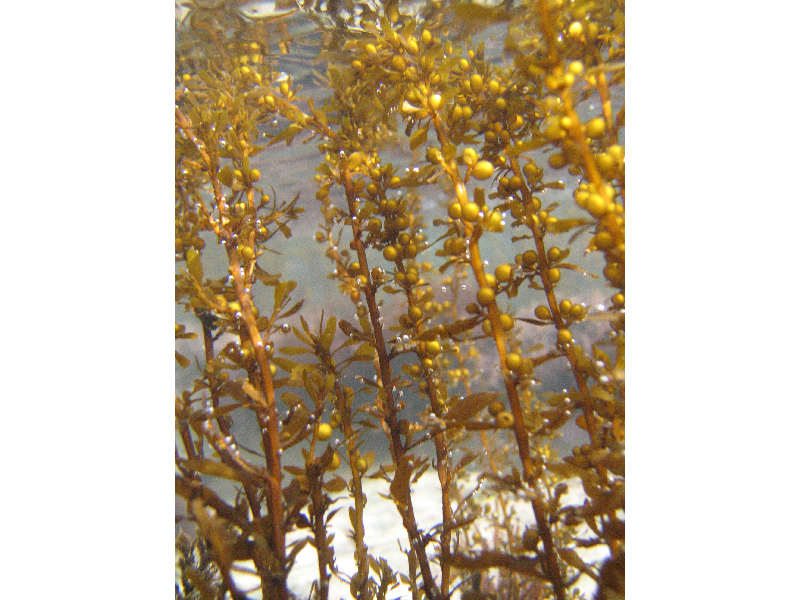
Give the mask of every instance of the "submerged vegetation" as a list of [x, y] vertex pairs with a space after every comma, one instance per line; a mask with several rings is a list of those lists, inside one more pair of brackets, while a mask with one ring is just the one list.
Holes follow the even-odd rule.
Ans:
[[[306, 546], [317, 552], [317, 579], [303, 597], [328, 599], [333, 579], [346, 582], [353, 598], [585, 598], [578, 581], [590, 581], [596, 599], [624, 597], [624, 284], [624, 3], [620, 0], [526, 0], [497, 3], [365, 1], [277, 3], [269, 14], [256, 13], [251, 2], [191, 0], [180, 4], [176, 26], [175, 149], [176, 301], [195, 325], [175, 325], [180, 350], [196, 343], [194, 358], [175, 352], [180, 369], [197, 374], [176, 396], [176, 493], [185, 503], [194, 543], [181, 534], [176, 545], [176, 597], [288, 599], [294, 560]], [[365, 543], [366, 484], [383, 479], [404, 528], [407, 568], [397, 572]], [[303, 286], [280, 275], [311, 235], [349, 310], [334, 315], [341, 303], [305, 305]], [[319, 149], [317, 168], [304, 175], [316, 188], [315, 197], [274, 187], [260, 171], [289, 146], [305, 143]], [[339, 509], [349, 513], [355, 570], [338, 568], [330, 520]], [[439, 481], [437, 498], [415, 496], [413, 486], [429, 470]], [[440, 505], [438, 525], [426, 529], [417, 522], [420, 503]], [[318, 214], [316, 232], [298, 231], [303, 214]], [[244, 571], [259, 582], [258, 591], [243, 589], [237, 578]], [[242, 424], [256, 424], [258, 448], [244, 437]], [[366, 438], [382, 440], [382, 449], [365, 451]], [[319, 86], [314, 101], [299, 80]], [[225, 260], [225, 271], [215, 272], [215, 252]], [[543, 380], [562, 382], [554, 390]]]

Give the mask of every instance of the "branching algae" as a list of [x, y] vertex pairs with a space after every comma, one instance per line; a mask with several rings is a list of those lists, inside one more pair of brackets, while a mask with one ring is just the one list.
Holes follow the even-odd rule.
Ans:
[[[181, 534], [176, 545], [176, 597], [289, 599], [295, 558], [308, 545], [317, 553], [316, 579], [303, 597], [328, 599], [334, 579], [348, 584], [352, 598], [582, 598], [579, 581], [591, 581], [596, 599], [624, 597], [624, 199], [624, 3], [620, 0], [535, 0], [504, 2], [279, 2], [267, 13], [251, 2], [190, 0], [179, 5], [176, 27], [175, 148], [176, 301], [195, 325], [175, 325], [180, 349], [196, 343], [195, 360], [175, 351], [182, 373], [198, 369], [194, 382], [176, 393], [176, 493], [184, 502], [194, 544]], [[314, 237], [342, 297], [326, 306], [306, 306], [302, 287], [278, 274], [304, 244], [291, 241], [302, 215], [319, 211]], [[396, 571], [365, 542], [368, 480], [384, 480], [403, 527], [408, 569]], [[304, 174], [315, 194], [274, 189], [258, 168], [301, 141], [319, 149], [317, 168]], [[345, 507], [350, 518], [354, 570], [337, 568], [330, 518]], [[411, 487], [428, 471], [438, 479], [438, 498], [414, 496]], [[419, 503], [441, 505], [439, 525], [428, 529], [418, 524]], [[236, 423], [257, 424], [258, 447], [251, 449]], [[258, 591], [241, 589], [236, 575], [244, 568], [259, 582]], [[317, 82], [316, 102], [298, 82], [302, 77]], [[213, 274], [213, 254], [224, 257], [227, 271]], [[382, 441], [377, 452], [364, 450], [369, 435]]]

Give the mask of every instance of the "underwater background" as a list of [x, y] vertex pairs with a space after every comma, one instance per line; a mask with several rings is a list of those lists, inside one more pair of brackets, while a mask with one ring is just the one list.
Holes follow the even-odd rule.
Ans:
[[[172, 88], [173, 6], [90, 3], [10, 3], [5, 9], [2, 45], [8, 89], [5, 94], [7, 152], [4, 166], [7, 229], [1, 239], [5, 280], [3, 366], [6, 426], [0, 441], [10, 493], [6, 493], [6, 594], [14, 597], [44, 594], [57, 581], [59, 592], [89, 598], [171, 596], [174, 582], [174, 464], [174, 433], [169, 398], [174, 392], [172, 319], [174, 314], [172, 246], [173, 142]], [[796, 56], [799, 7], [793, 4], [654, 3], [629, 1], [628, 111], [628, 180], [632, 242], [629, 264], [629, 409], [628, 509], [629, 585], [631, 597], [786, 597], [798, 589], [793, 544], [800, 531], [783, 507], [792, 506], [797, 410], [791, 385], [798, 325], [786, 310], [795, 294], [797, 212], [793, 180], [800, 121], [781, 113], [795, 96], [791, 56]]]
[[[271, 245], [279, 254], [265, 256], [259, 263], [269, 271], [298, 282], [298, 289], [305, 301], [303, 314], [312, 322], [322, 307], [327, 315], [356, 317], [351, 300], [341, 292], [320, 244], [313, 237], [323, 219], [315, 195], [317, 188], [312, 176], [320, 158], [316, 140], [305, 144], [297, 140], [293, 144], [276, 146], [256, 156], [250, 166], [258, 169], [267, 188], [280, 200], [298, 196], [306, 210], [292, 226], [292, 238], [275, 238]], [[368, 499], [365, 516], [367, 546], [374, 555], [385, 557], [396, 571], [405, 570], [408, 544], [400, 519], [390, 501], [378, 495], [388, 493], [388, 484], [378, 480], [363, 481]], [[315, 37], [315, 24], [301, 11], [288, 18], [288, 28], [293, 40], [289, 54], [276, 56], [277, 69], [287, 74], [318, 107], [322, 105], [327, 92], [313, 72], [325, 73], [326, 63], [318, 61], [319, 44]], [[565, 271], [558, 294], [590, 309], [603, 310], [602, 301], [611, 293], [604, 280]], [[571, 198], [579, 179], [563, 170], [555, 171], [547, 164], [547, 155], [536, 150], [531, 154], [544, 169], [544, 181], [558, 180], [564, 182], [564, 189], [549, 189], [539, 194], [544, 205], [554, 201], [561, 204], [560, 218], [583, 216]], [[430, 470], [411, 488], [418, 507], [417, 519], [423, 530], [441, 522], [440, 487], [434, 470]], [[331, 521], [337, 567], [346, 573], [354, 573], [353, 542], [346, 536], [350, 525], [344, 509]], [[289, 588], [303, 598], [317, 576], [315, 550], [306, 546], [289, 576]], [[175, 323], [199, 334], [194, 340], [176, 340], [176, 351], [203, 363], [202, 331], [194, 315], [176, 306]], [[575, 384], [567, 365], [551, 363], [537, 374], [537, 392], [559, 392]], [[500, 23], [486, 27], [477, 37], [484, 44], [487, 62], [502, 63], [507, 24]], [[417, 189], [422, 198], [422, 214], [443, 213], [453, 193], [445, 186], [432, 184]], [[208, 277], [222, 277], [227, 271], [227, 255], [212, 236], [205, 236], [204, 267]], [[474, 392], [494, 390], [503, 379], [490, 341], [482, 345], [487, 358]], [[495, 236], [481, 246], [483, 259], [494, 266], [514, 251], [506, 236]], [[376, 452], [376, 464], [390, 460], [386, 438], [379, 429], [362, 431], [363, 450]], [[237, 419], [233, 412], [235, 433], [242, 446], [259, 447], [259, 427], [253, 419]], [[383, 160], [401, 164], [425, 163], [423, 151], [411, 152], [406, 145], [382, 150]], [[558, 452], [568, 454], [575, 445], [583, 443], [586, 433], [572, 423], [563, 428], [563, 435], [551, 445]], [[603, 261], [600, 253], [573, 256], [571, 262], [590, 273], [602, 271]], [[350, 367], [343, 383], [357, 387], [358, 377], [375, 377], [370, 363], [356, 363]], [[176, 364], [176, 390], [189, 389], [200, 372], [195, 367], [181, 368]], [[572, 328], [578, 342], [595, 339], [603, 324], [587, 321]], [[532, 314], [537, 301], [533, 294], [509, 301], [513, 314]], [[537, 328], [528, 328], [523, 342], [530, 346], [547, 341], [549, 333]], [[265, 16], [276, 12], [274, 1], [249, 4], [244, 11]], [[210, 478], [207, 482], [228, 502], [235, 496], [235, 487]], [[583, 121], [602, 114], [599, 105], [583, 102], [576, 108]], [[519, 524], [534, 520], [530, 504], [520, 499], [515, 508]], [[585, 498], [578, 479], [572, 481], [565, 502], [581, 504]], [[334, 576], [331, 585], [331, 599], [349, 597], [349, 586]], [[384, 295], [384, 314], [389, 323], [406, 307], [391, 304], [393, 298]], [[299, 445], [282, 455], [285, 464], [304, 464]], [[615, 112], [624, 104], [624, 87], [611, 87], [612, 104]], [[461, 309], [477, 289], [474, 282], [461, 284]], [[580, 551], [586, 560], [599, 560], [608, 555], [606, 550], [591, 549]], [[585, 575], [577, 587], [590, 598], [596, 584]], [[176, 496], [176, 517], [186, 516], [186, 501]], [[408, 406], [415, 413], [423, 409], [425, 398], [419, 396]], [[260, 306], [258, 293], [253, 296], [261, 312], [268, 310], [272, 294], [265, 293], [265, 304]], [[283, 127], [276, 118], [264, 133], [272, 136]], [[281, 340], [279, 334], [275, 344], [292, 343], [292, 333]], [[260, 597], [256, 578], [252, 578], [253, 597]], [[470, 444], [477, 452], [483, 452], [476, 437]], [[452, 292], [442, 287], [441, 297], [451, 297]], [[428, 454], [434, 456], [433, 443], [426, 444]], [[398, 371], [403, 359], [395, 359], [392, 363]], [[245, 590], [247, 577], [238, 575]], [[343, 475], [348, 471], [343, 464], [339, 469]], [[336, 343], [344, 336], [337, 330]], [[426, 252], [420, 252], [420, 260], [426, 260]], [[435, 261], [431, 247], [429, 260]], [[474, 183], [467, 190], [471, 197]], [[188, 526], [180, 524], [175, 531]]]

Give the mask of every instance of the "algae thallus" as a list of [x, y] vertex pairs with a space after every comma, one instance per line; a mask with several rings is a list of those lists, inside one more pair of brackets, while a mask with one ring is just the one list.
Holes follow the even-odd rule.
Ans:
[[[624, 597], [624, 404], [625, 286], [624, 67], [624, 3], [620, 1], [398, 2], [277, 3], [273, 13], [253, 15], [242, 2], [182, 2], [176, 30], [175, 142], [176, 302], [193, 320], [176, 326], [176, 346], [196, 348], [194, 358], [176, 350], [176, 361], [194, 380], [176, 392], [176, 493], [184, 501], [194, 543], [181, 534], [176, 545], [176, 597], [288, 598], [297, 554], [309, 545], [317, 554], [317, 577], [303, 597], [328, 598], [334, 582], [345, 582], [353, 598], [580, 598], [579, 581], [591, 581], [597, 598]], [[320, 306], [305, 305], [303, 288], [280, 274], [302, 245], [296, 230], [303, 213], [318, 215], [314, 237], [342, 299]], [[365, 540], [366, 483], [383, 479], [402, 524], [407, 566], [399, 570], [372, 552]], [[306, 174], [312, 194], [274, 188], [262, 173], [283, 147], [302, 143], [318, 148], [318, 162]], [[338, 568], [329, 521], [341, 509], [350, 517], [354, 569]], [[412, 486], [429, 471], [439, 480], [437, 498], [414, 496]], [[437, 526], [421, 528], [417, 516], [420, 501], [442, 506]], [[245, 570], [259, 582], [257, 591], [240, 589], [238, 574]], [[557, 390], [541, 383], [555, 373], [566, 383]], [[369, 435], [383, 441], [380, 453], [364, 448]], [[319, 85], [314, 101], [299, 80]], [[255, 440], [243, 438], [243, 424], [258, 432]], [[224, 257], [225, 269], [215, 269], [214, 253]], [[586, 501], [568, 501], [574, 487]]]

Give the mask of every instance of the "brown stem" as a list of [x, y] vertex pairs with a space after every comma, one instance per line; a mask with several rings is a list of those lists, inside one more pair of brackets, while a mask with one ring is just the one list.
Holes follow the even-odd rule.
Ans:
[[412, 600], [420, 600], [420, 595], [416, 580], [417, 578], [417, 562], [413, 551], [408, 551], [407, 556], [409, 571], [409, 585], [412, 597]]
[[[361, 473], [356, 466], [357, 457], [356, 442], [357, 436], [352, 424], [351, 408], [344, 393], [338, 375], [335, 390], [339, 407], [348, 455], [352, 478], [355, 517], [353, 527], [355, 550], [355, 560], [357, 568], [356, 576], [358, 583], [357, 599], [361, 600], [368, 596], [368, 586], [369, 564], [365, 540], [364, 517], [365, 501], [366, 497], [363, 493], [361, 477]], [[332, 372], [337, 375], [335, 367]]]
[[[442, 513], [442, 531], [440, 539], [440, 564], [442, 577], [441, 588], [446, 594], [450, 586], [450, 569], [447, 559], [450, 550], [451, 532], [449, 525], [452, 521], [453, 515], [452, 507], [450, 503], [450, 490], [451, 480], [448, 445], [444, 430], [437, 430], [433, 437], [436, 456], [437, 473], [440, 482]], [[440, 419], [444, 416], [443, 403], [438, 401], [438, 390], [434, 384], [432, 371], [423, 367], [425, 374], [426, 389], [430, 402], [431, 411]], [[408, 306], [413, 306], [415, 302], [410, 287], [406, 287], [406, 298]], [[414, 325], [414, 332], [415, 336], [422, 334], [422, 320], [418, 320]], [[398, 268], [401, 272], [406, 273], [402, 261], [398, 261]], [[422, 362], [422, 356], [418, 354], [420, 365]]]
[[[176, 414], [176, 422], [181, 440], [187, 455], [190, 458], [194, 458], [197, 456], [197, 452], [192, 441], [191, 432], [188, 425], [184, 419], [185, 415], [180, 414]], [[199, 477], [196, 473], [192, 473], [194, 479], [195, 477], [199, 482]]]
[[[240, 270], [240, 264], [236, 250], [228, 243], [226, 247], [229, 263], [229, 270], [233, 279], [235, 291], [241, 307], [247, 333], [254, 349], [262, 392], [267, 401], [267, 407], [257, 407], [256, 412], [262, 433], [262, 444], [267, 464], [267, 482], [269, 489], [267, 500], [270, 515], [272, 544], [276, 564], [272, 565], [272, 573], [266, 582], [262, 581], [262, 592], [267, 597], [274, 597], [280, 600], [288, 600], [285, 567], [285, 538], [283, 526], [283, 496], [281, 486], [281, 471], [277, 408], [268, 360], [263, 341], [257, 327], [253, 310], [254, 306], [249, 294], [245, 292], [244, 272]], [[176, 107], [176, 122], [195, 146], [205, 162], [214, 193], [214, 199], [221, 218], [214, 228], [218, 238], [227, 241], [231, 239], [230, 232], [222, 224], [227, 217], [227, 209], [217, 173], [217, 159], [209, 155], [203, 143], [196, 137], [190, 120]]]
[[[544, 243], [544, 230], [529, 218], [526, 223], [533, 235], [541, 274], [540, 279], [542, 283], [547, 301], [553, 320], [554, 326], [557, 330], [564, 329], [566, 325], [560, 312], [558, 301], [555, 295], [555, 287], [547, 275], [549, 260]], [[597, 426], [592, 402], [588, 392], [588, 387], [584, 378], [577, 365], [577, 357], [574, 347], [570, 345], [564, 352], [569, 362], [574, 377], [581, 393], [581, 406], [587, 426], [587, 430], [592, 446], [598, 447], [598, 440]], [[530, 204], [533, 195], [527, 186], [523, 183], [522, 192], [526, 204]], [[512, 159], [512, 169], [516, 176], [522, 176], [517, 159]]]
[[[480, 436], [482, 445], [485, 451], [491, 473], [497, 476], [498, 470], [494, 455], [490, 447], [487, 432], [484, 430], [480, 430]], [[459, 318], [458, 309], [458, 294], [459, 286], [457, 286], [460, 269], [455, 269], [453, 290], [454, 298], [452, 307], [454, 321]], [[496, 497], [503, 515], [507, 514], [507, 505], [503, 494], [501, 493]], [[493, 530], [493, 537], [494, 547], [500, 547], [500, 531], [496, 526]], [[471, 394], [471, 385], [469, 379], [465, 377], [464, 382], [466, 396]], [[462, 352], [458, 352], [458, 361], [460, 369], [464, 370], [465, 364]]]
[[[261, 509], [257, 489], [253, 484], [243, 483], [243, 487], [247, 501], [253, 516], [253, 522], [259, 522], [261, 518]], [[203, 331], [205, 364], [208, 365], [214, 357], [213, 339], [211, 326], [209, 322], [201, 320]], [[219, 408], [219, 399], [216, 388], [216, 377], [214, 371], [208, 371], [209, 385], [212, 401], [212, 405], [215, 411]], [[254, 559], [254, 563], [263, 581], [269, 578], [269, 566], [261, 561]], [[223, 416], [217, 416], [217, 422], [221, 431], [227, 436], [231, 435], [228, 420]], [[221, 455], [223, 462], [237, 466], [225, 455]]]
[[246, 292], [237, 252], [232, 248], [228, 248], [229, 265], [238, 299], [242, 308], [242, 313], [258, 366], [262, 393], [266, 399], [267, 407], [255, 408], [262, 433], [262, 444], [267, 463], [269, 495], [267, 499], [271, 519], [273, 548], [277, 563], [273, 569], [278, 571], [278, 577], [270, 578], [272, 593], [282, 600], [288, 597], [284, 570], [285, 566], [285, 540], [283, 526], [283, 493], [281, 487], [281, 466], [277, 408], [273, 384], [264, 342], [257, 327], [253, 310], [254, 306], [250, 295]]
[[327, 507], [322, 488], [322, 466], [314, 466], [310, 475], [310, 486], [312, 527], [314, 534], [314, 542], [317, 552], [318, 575], [319, 579], [318, 600], [327, 600], [328, 596], [330, 575], [328, 571], [329, 555], [330, 549], [327, 543], [327, 531], [325, 525], [325, 512]]
[[[395, 501], [408, 535], [410, 544], [416, 553], [423, 579], [425, 591], [428, 600], [440, 600], [442, 596], [435, 582], [425, 550], [425, 544], [422, 539], [415, 519], [409, 484], [410, 471], [400, 466], [407, 460], [397, 416], [397, 409], [394, 397], [391, 368], [382, 330], [381, 317], [375, 297], [375, 290], [368, 267], [366, 252], [361, 236], [360, 224], [357, 219], [351, 219], [353, 238], [363, 275], [368, 283], [364, 288], [376, 351], [378, 355], [380, 388], [377, 397], [383, 428], [390, 440], [390, 449], [393, 462], [396, 466], [395, 477], [398, 485], [392, 487], [400, 494]], [[353, 184], [350, 170], [345, 168], [342, 173], [350, 217], [357, 216], [355, 201], [356, 194]]]
[[[505, 334], [499, 320], [500, 313], [496, 301], [492, 300], [487, 307], [492, 334], [503, 374], [504, 384], [513, 417], [513, 427], [525, 479], [533, 493], [532, 503], [537, 525], [537, 530], [544, 544], [545, 571], [553, 586], [555, 596], [557, 600], [565, 600], [564, 582], [561, 575], [552, 534], [546, 516], [545, 504], [538, 480], [539, 475], [531, 457], [527, 431], [524, 424], [524, 419], [514, 377], [506, 365], [506, 345]], [[465, 222], [465, 234], [468, 239], [469, 260], [475, 279], [480, 287], [488, 287], [480, 253], [479, 240], [482, 233], [481, 227]], [[464, 208], [468, 201], [465, 184], [457, 170], [442, 160], [441, 165], [451, 180], [459, 204]], [[434, 110], [432, 119], [439, 141], [442, 146], [448, 141], [439, 115]]]
[[[448, 525], [453, 521], [453, 511], [450, 502], [450, 490], [451, 478], [447, 443], [443, 433], [434, 435], [434, 442], [437, 460], [437, 471], [440, 483], [441, 492], [442, 518], [443, 527], [440, 539], [440, 564], [442, 576], [441, 589], [448, 593], [450, 585], [450, 566], [447, 558], [450, 553], [451, 531]], [[435, 414], [440, 418], [442, 411], [440, 405], [431, 404]], [[431, 377], [428, 376], [429, 388]]]

